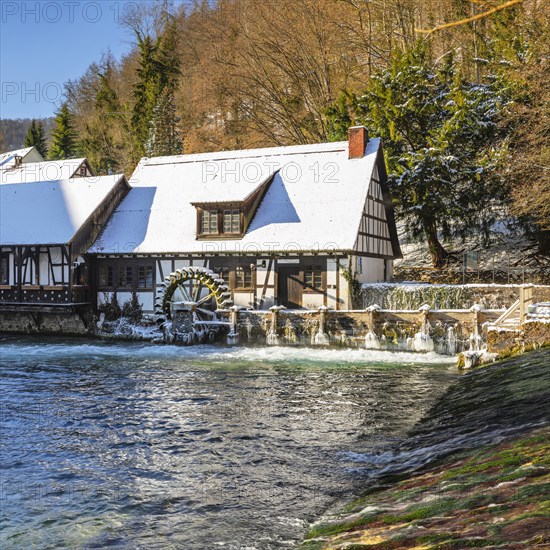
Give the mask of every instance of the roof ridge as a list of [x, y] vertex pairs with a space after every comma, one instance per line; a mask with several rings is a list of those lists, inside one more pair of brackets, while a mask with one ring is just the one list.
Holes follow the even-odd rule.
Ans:
[[140, 160], [139, 165], [146, 166], [156, 166], [170, 164], [181, 164], [199, 162], [206, 160], [217, 161], [245, 158], [283, 156], [303, 154], [311, 154], [344, 151], [348, 145], [347, 141], [334, 142], [311, 144], [301, 144], [285, 146], [279, 146], [260, 148], [194, 153], [170, 156], [156, 157], [144, 157]]

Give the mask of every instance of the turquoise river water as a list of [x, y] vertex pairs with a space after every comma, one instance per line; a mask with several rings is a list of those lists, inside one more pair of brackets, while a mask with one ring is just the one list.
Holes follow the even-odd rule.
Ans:
[[361, 491], [384, 462], [381, 458], [399, 443], [458, 376], [452, 357], [359, 350], [335, 350], [271, 348], [180, 347], [7, 336], [0, 338], [1, 403], [0, 408], [1, 548], [107, 548], [264, 549], [291, 548], [299, 542], [311, 521]]

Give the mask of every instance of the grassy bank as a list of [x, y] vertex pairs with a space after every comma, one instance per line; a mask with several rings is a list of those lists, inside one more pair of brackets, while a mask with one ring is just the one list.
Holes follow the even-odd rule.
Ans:
[[[470, 438], [467, 449], [449, 453], [423, 467], [383, 481], [339, 513], [314, 524], [303, 544], [303, 549], [387, 549], [410, 548], [436, 549], [477, 547], [516, 548], [550, 547], [550, 427], [547, 422], [529, 415], [523, 419], [518, 412], [516, 426], [509, 431], [494, 431], [490, 414], [480, 419], [478, 430], [483, 445], [478, 445]], [[463, 433], [472, 433], [471, 413], [477, 410], [495, 408], [494, 402], [499, 401], [498, 409], [509, 405], [513, 408], [524, 401], [527, 392], [532, 392], [535, 402], [542, 396], [533, 386], [534, 369], [548, 368], [549, 353], [536, 352], [494, 366], [491, 373], [473, 373], [459, 382], [443, 399], [445, 412], [450, 413], [448, 402], [453, 400], [457, 405], [453, 410], [455, 426], [467, 425]], [[487, 392], [498, 378], [500, 383], [498, 400], [493, 395], [486, 401], [478, 397], [480, 388], [472, 392], [472, 384], [486, 385]], [[427, 424], [432, 427], [441, 408], [436, 405]], [[539, 386], [545, 391], [548, 377], [543, 373]], [[461, 392], [472, 395], [471, 403], [465, 404]], [[492, 441], [486, 436], [495, 433]]]

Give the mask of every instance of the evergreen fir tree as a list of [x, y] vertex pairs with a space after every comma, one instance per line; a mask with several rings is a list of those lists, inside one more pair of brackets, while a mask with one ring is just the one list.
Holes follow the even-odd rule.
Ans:
[[180, 118], [176, 113], [176, 108], [173, 95], [168, 89], [165, 89], [159, 98], [159, 101], [154, 109], [149, 131], [149, 138], [146, 145], [147, 154], [151, 157], [181, 154], [183, 149], [183, 145], [179, 126]]
[[64, 103], [56, 115], [54, 123], [54, 129], [51, 136], [51, 144], [49, 154], [49, 159], [54, 160], [74, 158], [78, 151], [77, 136], [74, 128], [73, 117], [68, 107], [67, 103]]
[[166, 89], [176, 90], [180, 74], [180, 62], [177, 52], [178, 39], [176, 20], [168, 13], [162, 31], [155, 40], [151, 35], [136, 32], [138, 53], [139, 55], [137, 72], [138, 80], [134, 87], [133, 93], [135, 100], [131, 123], [137, 150], [140, 155], [147, 151], [151, 123], [154, 111], [161, 101], [161, 97]]
[[144, 153], [144, 146], [148, 138], [149, 126], [155, 106], [158, 100], [157, 83], [157, 68], [155, 59], [156, 45], [150, 35], [142, 36], [137, 34], [139, 58], [137, 71], [138, 80], [135, 85], [133, 94], [135, 99], [135, 103], [132, 116], [132, 128], [138, 151], [140, 155]]
[[81, 134], [80, 147], [98, 175], [113, 173], [119, 168], [122, 145], [121, 132], [126, 129], [126, 121], [123, 115], [124, 110], [114, 86], [116, 75], [116, 62], [109, 53], [104, 59], [94, 75], [93, 86], [95, 93], [95, 101], [93, 107], [93, 114], [86, 122]]
[[504, 193], [495, 173], [501, 159], [501, 151], [498, 146], [498, 121], [507, 93], [495, 83], [475, 84], [463, 80], [451, 57], [437, 71], [431, 67], [429, 53], [425, 46], [418, 46], [413, 50], [395, 55], [389, 68], [372, 77], [370, 87], [362, 95], [339, 103], [328, 111], [328, 125], [336, 139], [344, 139], [343, 128], [352, 120], [368, 127], [371, 135], [381, 137], [385, 149], [392, 195], [398, 206], [398, 213], [414, 237], [426, 237], [434, 268], [445, 264], [449, 256], [440, 240], [456, 235], [462, 237], [474, 230], [481, 230], [486, 236], [491, 222], [491, 205]]
[[47, 148], [45, 134], [42, 122], [33, 119], [26, 135], [24, 143], [24, 147], [30, 147], [35, 146], [39, 153], [46, 159], [47, 153]]

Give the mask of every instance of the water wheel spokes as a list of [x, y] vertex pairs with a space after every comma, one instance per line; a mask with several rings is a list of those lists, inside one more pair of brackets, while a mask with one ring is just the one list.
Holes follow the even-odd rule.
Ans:
[[179, 269], [167, 276], [161, 289], [157, 292], [156, 307], [157, 314], [162, 315], [169, 319], [171, 318], [172, 305], [178, 303], [189, 304], [189, 308], [194, 312], [194, 317], [198, 320], [211, 320], [216, 318], [215, 310], [232, 306], [231, 294], [224, 280], [212, 271], [204, 268], [189, 267]]

